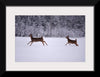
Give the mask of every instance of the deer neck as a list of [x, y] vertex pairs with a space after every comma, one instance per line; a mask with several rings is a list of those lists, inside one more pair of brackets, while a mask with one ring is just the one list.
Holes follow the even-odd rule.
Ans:
[[71, 40], [69, 38], [66, 39]]

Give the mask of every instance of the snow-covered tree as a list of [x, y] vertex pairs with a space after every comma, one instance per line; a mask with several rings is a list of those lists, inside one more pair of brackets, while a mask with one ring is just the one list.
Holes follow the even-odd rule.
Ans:
[[68, 35], [71, 37], [84, 37], [85, 35], [85, 16], [81, 15], [83, 16], [78, 15], [80, 16], [76, 15], [78, 16], [74, 16], [58, 15], [35, 15], [29, 16], [31, 15], [27, 16], [29, 15], [16, 15], [15, 18], [15, 35], [18, 36], [25, 37], [30, 35], [28, 34], [32, 34], [34, 38], [35, 37], [39, 37], [43, 36], [48, 37], [66, 37]]

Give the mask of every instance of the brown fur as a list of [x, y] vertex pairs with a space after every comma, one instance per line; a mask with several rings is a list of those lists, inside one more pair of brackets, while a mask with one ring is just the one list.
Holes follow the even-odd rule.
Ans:
[[77, 41], [77, 39], [73, 40], [69, 39], [69, 36], [66, 37], [68, 41], [69, 42], [64, 45], [71, 44], [76, 44], [74, 45], [78, 46]]
[[31, 33], [29, 36], [31, 39], [31, 41], [27, 44], [31, 43], [30, 46], [31, 46], [33, 42], [42, 42], [43, 46], [45, 42], [46, 46], [47, 44], [43, 39], [43, 37], [39, 38], [33, 38]]

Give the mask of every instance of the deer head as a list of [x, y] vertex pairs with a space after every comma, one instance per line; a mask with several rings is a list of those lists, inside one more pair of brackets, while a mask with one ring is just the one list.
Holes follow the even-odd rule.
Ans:
[[65, 37], [67, 38], [68, 39], [69, 39], [69, 35]]

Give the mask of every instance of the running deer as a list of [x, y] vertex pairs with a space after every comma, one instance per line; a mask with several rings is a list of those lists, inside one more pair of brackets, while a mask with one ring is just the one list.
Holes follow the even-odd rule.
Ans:
[[45, 42], [46, 46], [47, 44], [43, 39], [43, 37], [39, 38], [33, 38], [31, 33], [29, 36], [31, 39], [31, 40], [28, 44], [27, 42], [27, 46], [30, 42], [31, 43], [30, 46], [31, 46], [33, 42], [42, 42], [43, 46]]
[[66, 37], [68, 41], [69, 42], [64, 45], [71, 44], [76, 44], [74, 45], [78, 46], [77, 41], [77, 39], [73, 40], [69, 39], [69, 36]]

